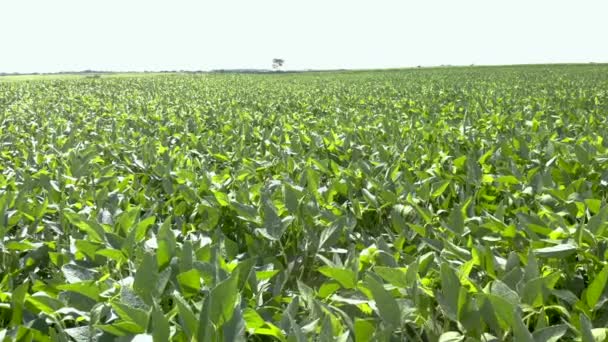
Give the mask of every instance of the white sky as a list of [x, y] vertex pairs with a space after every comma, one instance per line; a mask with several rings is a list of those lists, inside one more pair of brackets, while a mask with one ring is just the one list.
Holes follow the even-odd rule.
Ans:
[[286, 59], [285, 69], [376, 68], [438, 65], [501, 64], [575, 62], [608, 62], [608, 0], [426, 0], [410, 1], [370, 0], [366, 1], [348, 0], [231, 0], [204, 1], [172, 0], [0, 0], [0, 72], [50, 72], [87, 69], [124, 71], [129, 70], [206, 70], [220, 68], [270, 68], [272, 58], [278, 57]]

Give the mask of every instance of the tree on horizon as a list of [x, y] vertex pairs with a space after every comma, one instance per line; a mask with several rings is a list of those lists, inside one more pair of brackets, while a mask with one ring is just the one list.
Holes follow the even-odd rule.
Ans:
[[272, 61], [272, 68], [276, 70], [277, 70], [282, 67], [285, 61], [284, 59], [276, 58], [275, 57]]

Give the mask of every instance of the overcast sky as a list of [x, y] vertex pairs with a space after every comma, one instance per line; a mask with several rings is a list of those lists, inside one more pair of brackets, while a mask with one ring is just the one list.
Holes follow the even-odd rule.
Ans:
[[547, 63], [568, 62], [608, 62], [608, 0], [510, 0], [506, 1], [478, 0], [393, 0], [304, 0], [300, 1], [278, 0], [208, 1], [166, 0], [0, 0], [0, 72], [51, 72], [88, 69], [124, 71], [161, 70], [205, 70], [221, 68], [270, 68], [273, 57], [285, 58], [287, 69], [377, 68], [440, 65]]

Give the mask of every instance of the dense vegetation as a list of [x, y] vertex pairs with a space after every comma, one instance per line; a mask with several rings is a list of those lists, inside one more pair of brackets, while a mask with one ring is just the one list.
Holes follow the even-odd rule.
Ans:
[[148, 77], [47, 79], [0, 83], [0, 340], [41, 341], [136, 340], [217, 341], [261, 340], [416, 341], [516, 341], [605, 340], [608, 326], [608, 65], [414, 69], [393, 71], [262, 75], [171, 75]]

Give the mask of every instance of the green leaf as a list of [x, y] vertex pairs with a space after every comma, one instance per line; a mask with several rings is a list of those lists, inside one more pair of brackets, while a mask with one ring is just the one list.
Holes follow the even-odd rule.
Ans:
[[171, 229], [171, 218], [167, 218], [161, 226], [157, 235], [158, 248], [157, 251], [157, 261], [159, 269], [162, 269], [168, 265], [171, 259], [175, 256], [176, 250], [176, 242], [175, 237]]
[[262, 206], [263, 229], [267, 237], [268, 237], [272, 240], [276, 240], [280, 239], [284, 232], [285, 228], [281, 219], [278, 214], [277, 209], [269, 198], [268, 198], [263, 201]]
[[366, 200], [372, 207], [377, 208], [379, 207], [379, 203], [375, 195], [374, 195], [366, 189], [364, 188], [361, 190], [363, 195]]
[[406, 273], [403, 269], [397, 268], [385, 267], [379, 266], [374, 267], [374, 272], [383, 278], [384, 280], [397, 287], [403, 288], [407, 288], [412, 285], [407, 280]]
[[210, 313], [212, 300], [208, 292], [205, 292], [205, 297], [202, 304], [202, 308], [200, 312], [198, 320], [197, 337], [197, 341], [206, 342], [211, 342], [217, 340], [217, 333], [221, 326], [219, 327], [214, 324], [211, 319]]
[[333, 329], [331, 320], [331, 316], [329, 314], [325, 314], [322, 322], [321, 329], [318, 339], [321, 341], [331, 341], [335, 340], [335, 335]]
[[455, 233], [459, 235], [463, 233], [464, 231], [464, 218], [462, 214], [461, 207], [457, 205], [452, 208], [449, 216], [448, 217], [447, 223], [446, 227]]
[[284, 312], [284, 317], [280, 325], [283, 326], [286, 331], [288, 331], [288, 340], [294, 340], [297, 342], [306, 342], [307, 340], [303, 330], [293, 317], [297, 315], [298, 305], [298, 297], [295, 297], [288, 306], [288, 307]]
[[458, 321], [459, 304], [461, 284], [459, 279], [454, 269], [453, 269], [445, 262], [443, 262], [440, 267], [441, 285], [441, 292], [437, 294], [437, 299], [440, 305], [448, 317], [454, 321]]
[[217, 284], [217, 286], [210, 292], [209, 297], [210, 319], [217, 327], [230, 320], [233, 315], [238, 296], [237, 286], [238, 282], [237, 276], [234, 274], [227, 279]]
[[425, 223], [429, 224], [432, 223], [432, 216], [428, 209], [421, 207], [418, 205], [413, 201], [409, 201], [409, 204], [414, 207], [420, 216], [424, 219]]
[[540, 277], [538, 264], [535, 253], [534, 254], [533, 250], [529, 250], [529, 252], [527, 258], [527, 263], [524, 270], [524, 281], [530, 281], [536, 278]]
[[512, 327], [514, 321], [513, 317], [513, 313], [516, 308], [516, 306], [506, 299], [500, 296], [491, 294], [486, 294], [486, 297], [491, 305], [489, 306], [492, 310], [484, 315], [489, 325], [493, 322], [487, 320], [495, 316], [498, 323], [502, 329], [508, 329]]
[[534, 342], [534, 339], [532, 335], [529, 331], [528, 328], [524, 323], [521, 317], [518, 309], [516, 309], [513, 317], [514, 321], [513, 330], [514, 340], [524, 342]]
[[514, 306], [517, 306], [519, 302], [519, 298], [518, 294], [501, 281], [495, 279], [490, 285], [490, 294], [503, 298]]
[[286, 184], [283, 187], [283, 192], [284, 202], [286, 207], [289, 211], [290, 213], [295, 214], [297, 213], [299, 204], [299, 196], [298, 192], [290, 185]]
[[589, 286], [585, 292], [585, 299], [587, 304], [589, 308], [594, 309], [600, 298], [605, 289], [608, 278], [608, 265], [606, 265], [594, 278]]
[[26, 297], [25, 302], [25, 307], [29, 310], [35, 312], [43, 312], [48, 314], [52, 314], [56, 311], [61, 309], [65, 304], [63, 301], [54, 298], [43, 292], [38, 292]]
[[120, 337], [125, 336], [129, 336], [141, 333], [141, 328], [135, 323], [131, 321], [119, 321], [111, 324], [103, 325], [96, 325], [95, 328], [108, 333], [112, 335]]
[[369, 321], [359, 318], [355, 318], [354, 328], [355, 332], [355, 342], [366, 342], [371, 340], [374, 334], [376, 326]]
[[241, 309], [237, 307], [230, 321], [226, 322], [223, 327], [223, 338], [225, 341], [242, 342], [247, 341], [245, 334], [245, 325]]
[[125, 211], [121, 213], [118, 217], [117, 222], [119, 226], [122, 230], [124, 234], [128, 234], [132, 232], [134, 238], [137, 230], [133, 229], [138, 218], [141, 212], [141, 208], [137, 206], [134, 207], [131, 207]]
[[593, 333], [593, 328], [591, 323], [589, 319], [586, 315], [581, 313], [579, 316], [580, 329], [581, 331], [582, 342], [596, 342], [596, 340]]
[[391, 222], [395, 232], [400, 233], [408, 228], [407, 218], [412, 216], [415, 209], [409, 205], [404, 205], [398, 204], [392, 207], [391, 214]]
[[85, 267], [79, 266], [75, 264], [64, 264], [61, 268], [63, 274], [65, 278], [68, 283], [75, 283], [93, 280], [97, 277], [97, 272]]
[[200, 224], [201, 228], [207, 231], [211, 231], [216, 228], [220, 220], [221, 216], [220, 208], [214, 206], [208, 205], [199, 204], [196, 209], [201, 217]]
[[497, 182], [510, 185], [519, 184], [520, 182], [517, 178], [511, 175], [507, 175], [505, 176], [501, 176], [496, 179]]
[[57, 286], [57, 290], [70, 291], [75, 292], [97, 301], [99, 300], [99, 296], [102, 290], [92, 281], [87, 281], [89, 282], [85, 282], [70, 284], [62, 284]]
[[588, 230], [595, 235], [602, 235], [605, 229], [608, 224], [608, 206], [604, 206], [598, 213], [590, 218], [586, 225]]
[[102, 249], [95, 251], [95, 255], [106, 257], [118, 263], [124, 263], [127, 259], [127, 258], [124, 253], [120, 250], [115, 249], [111, 248], [105, 248], [107, 249]]
[[91, 331], [90, 327], [86, 326], [82, 327], [78, 327], [68, 328], [64, 330], [67, 335], [68, 335], [76, 341], [80, 342], [81, 341], [90, 341], [92, 336], [91, 335], [92, 331]]
[[377, 307], [380, 316], [385, 323], [394, 328], [401, 326], [401, 311], [398, 304], [391, 294], [385, 289], [383, 285], [371, 276], [367, 275], [364, 282], [365, 287], [370, 290]]
[[149, 253], [145, 253], [142, 262], [138, 268], [134, 278], [133, 288], [138, 295], [141, 296], [150, 306], [152, 303], [155, 295], [154, 291], [158, 278], [157, 263], [154, 256]]
[[255, 329], [251, 332], [250, 333], [254, 335], [259, 335], [270, 336], [275, 338], [282, 342], [287, 341], [284, 335], [280, 329], [274, 325], [269, 323], [267, 323], [265, 327]]
[[79, 214], [64, 210], [63, 215], [70, 223], [78, 228], [87, 234], [89, 239], [93, 242], [102, 242], [105, 234], [103, 227], [95, 222], [90, 221], [80, 216]]
[[543, 304], [543, 298], [544, 300], [543, 292], [545, 291], [544, 284], [544, 278], [536, 278], [525, 283], [521, 292], [522, 294], [522, 302], [527, 304], [533, 307], [541, 307]]
[[533, 333], [533, 337], [535, 342], [558, 342], [567, 331], [568, 330], [568, 326], [564, 324], [560, 324], [562, 325], [557, 325], [551, 326], [544, 328], [538, 330]]
[[577, 247], [573, 245], [569, 244], [561, 244], [550, 247], [547, 247], [533, 250], [538, 257], [551, 258], [564, 258], [572, 254], [576, 253]]
[[431, 197], [434, 198], [441, 196], [443, 194], [450, 184], [450, 181], [448, 180], [443, 180], [434, 185], [435, 190], [432, 192]]
[[596, 214], [600, 212], [601, 206], [601, 200], [597, 199], [585, 199], [585, 203], [588, 207], [591, 213], [595, 215]]
[[179, 294], [174, 295], [175, 302], [177, 306], [179, 316], [180, 324], [189, 341], [190, 341], [197, 335], [198, 321], [196, 317], [190, 307], [187, 303]]
[[352, 270], [348, 269], [341, 268], [335, 267], [323, 266], [319, 267], [318, 271], [322, 274], [328, 277], [337, 281], [342, 286], [347, 289], [352, 289], [356, 287], [356, 275]]
[[153, 342], [164, 342], [170, 340], [170, 324], [163, 313], [159, 308], [155, 306], [151, 314], [151, 331], [153, 338]]
[[154, 216], [150, 216], [141, 221], [136, 225], [135, 230], [136, 230], [135, 237], [135, 241], [139, 242], [143, 240], [145, 237], [148, 230], [156, 221], [156, 217]]
[[247, 329], [250, 330], [257, 328], [259, 328], [265, 325], [265, 321], [264, 320], [254, 309], [250, 308], [246, 308], [243, 312], [243, 317], [245, 321]]
[[233, 274], [238, 278], [237, 287], [239, 290], [243, 289], [246, 283], [255, 273], [254, 267], [255, 263], [255, 258], [248, 258], [250, 259], [241, 260], [233, 271]]
[[280, 329], [271, 323], [265, 321], [254, 309], [250, 308], [246, 308], [243, 312], [243, 318], [245, 322], [246, 330], [249, 334], [258, 335], [262, 335], [271, 336], [276, 338], [281, 341], [285, 341], [283, 334]]
[[23, 319], [24, 303], [27, 293], [29, 287], [29, 283], [23, 283], [13, 290], [11, 301], [11, 309], [12, 313], [11, 316], [10, 327], [15, 327], [23, 324]]
[[199, 272], [194, 269], [178, 274], [176, 277], [182, 291], [182, 295], [186, 298], [199, 294], [201, 289], [201, 281]]
[[144, 333], [148, 325], [149, 313], [141, 309], [136, 308], [122, 303], [116, 302], [112, 302], [111, 305], [114, 310], [120, 318], [127, 322], [131, 323], [138, 328], [134, 329], [131, 329], [130, 332], [139, 333]]
[[440, 337], [439, 336], [438, 342], [459, 342], [464, 340], [464, 336], [460, 333], [455, 331], [451, 331], [443, 333]]

